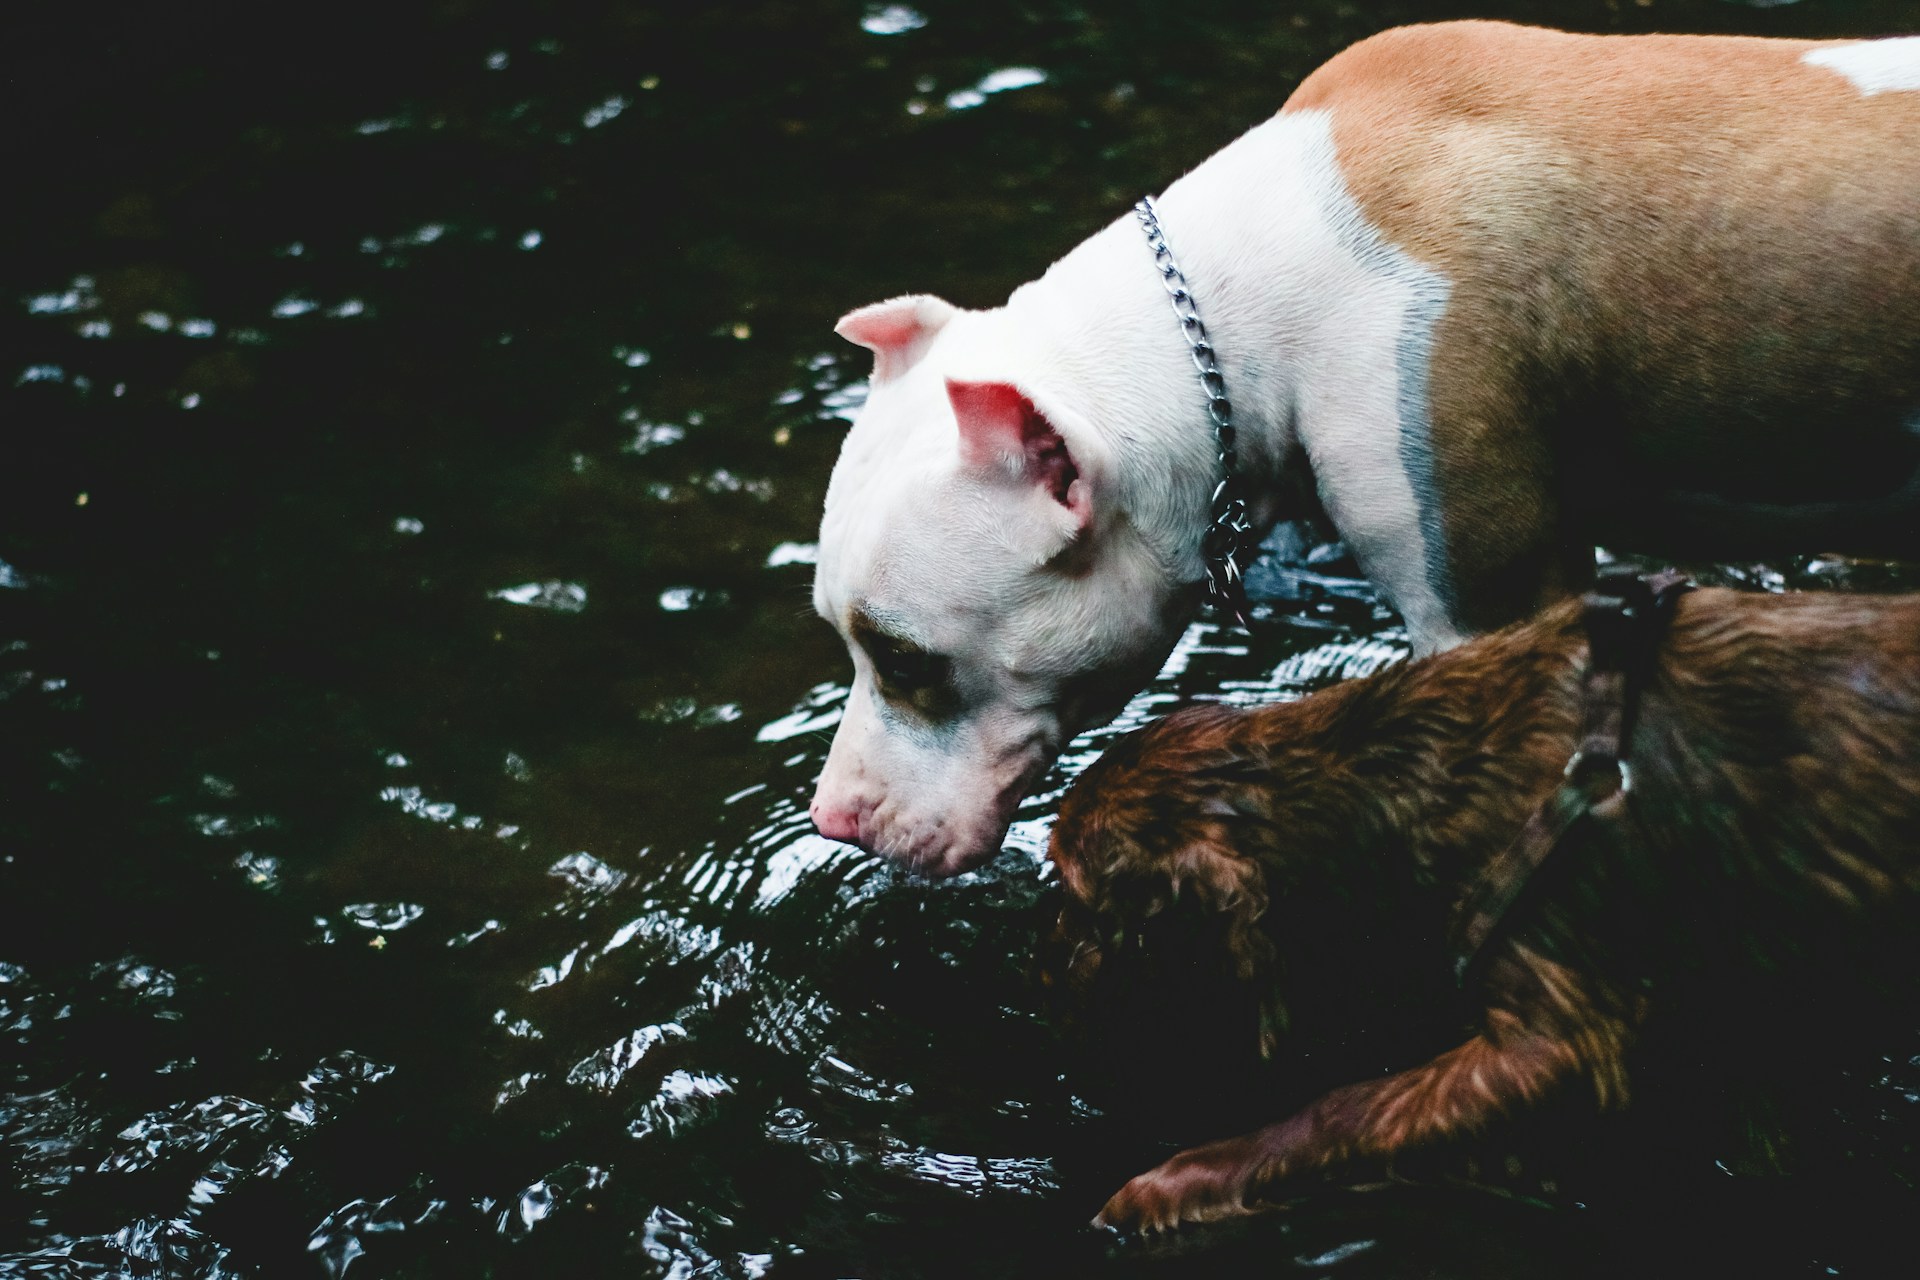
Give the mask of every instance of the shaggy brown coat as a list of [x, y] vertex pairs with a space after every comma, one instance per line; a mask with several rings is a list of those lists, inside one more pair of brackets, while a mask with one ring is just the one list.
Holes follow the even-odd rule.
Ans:
[[[1152, 1230], [1250, 1212], [1309, 1176], [1482, 1132], [1579, 1083], [1603, 1110], [1627, 1102], [1627, 1052], [1657, 1002], [1684, 997], [1686, 974], [1749, 982], [1858, 939], [1875, 917], [1903, 907], [1920, 876], [1920, 597], [1766, 596], [1705, 589], [1683, 597], [1638, 707], [1627, 815], [1561, 845], [1492, 941], [1473, 999], [1478, 1021], [1467, 1041], [1414, 1069], [1338, 1089], [1282, 1123], [1183, 1152], [1115, 1193], [1097, 1221]], [[1270, 1053], [1285, 1022], [1285, 992], [1269, 899], [1298, 884], [1403, 884], [1415, 932], [1442, 938], [1458, 902], [1560, 782], [1577, 735], [1587, 647], [1578, 602], [1566, 602], [1531, 623], [1297, 701], [1247, 710], [1192, 708], [1119, 741], [1064, 798], [1050, 851], [1069, 899], [1057, 929], [1070, 954], [1063, 985], [1085, 997], [1105, 962], [1182, 897], [1201, 903], [1223, 938], [1234, 970], [1265, 1002], [1260, 1048]]]

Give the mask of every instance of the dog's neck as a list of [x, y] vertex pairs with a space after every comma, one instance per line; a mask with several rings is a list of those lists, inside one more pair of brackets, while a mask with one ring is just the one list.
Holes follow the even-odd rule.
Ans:
[[[1433, 320], [1444, 307], [1447, 283], [1383, 239], [1364, 217], [1344, 181], [1327, 112], [1297, 110], [1266, 120], [1175, 183], [1155, 200], [1159, 221], [1203, 317], [1233, 404], [1239, 462], [1254, 528], [1261, 536], [1310, 483], [1369, 575], [1394, 597], [1421, 652], [1461, 638], [1444, 597], [1444, 549], [1430, 499], [1415, 481], [1430, 471], [1425, 367]], [[997, 363], [1096, 434], [1113, 465], [1110, 498], [1172, 586], [1200, 580], [1200, 543], [1221, 469], [1202, 385], [1140, 222], [1129, 212], [1067, 254], [1040, 279], [1016, 291], [994, 325]]]
[[[1167, 188], [1154, 202], [1170, 248], [1184, 271], [1208, 330], [1233, 404], [1240, 464], [1257, 528], [1270, 527], [1303, 461], [1297, 428], [1307, 378], [1322, 364], [1321, 349], [1340, 340], [1328, 330], [1320, 256], [1331, 236], [1328, 207], [1350, 205], [1339, 184], [1324, 120], [1282, 116], [1256, 127]], [[1044, 389], [1057, 389], [1077, 417], [1097, 426], [1117, 465], [1118, 501], [1133, 526], [1171, 569], [1185, 580], [1199, 577], [1198, 545], [1220, 473], [1206, 395], [1139, 221], [1129, 212], [1078, 246], [1010, 298], [1005, 313], [1021, 349], [1015, 355]]]

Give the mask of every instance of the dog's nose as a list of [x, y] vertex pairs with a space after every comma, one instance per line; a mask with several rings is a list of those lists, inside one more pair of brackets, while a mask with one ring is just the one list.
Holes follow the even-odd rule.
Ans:
[[857, 807], [841, 807], [824, 803], [817, 795], [810, 804], [810, 816], [819, 834], [826, 838], [850, 844], [858, 844], [860, 832], [859, 812]]

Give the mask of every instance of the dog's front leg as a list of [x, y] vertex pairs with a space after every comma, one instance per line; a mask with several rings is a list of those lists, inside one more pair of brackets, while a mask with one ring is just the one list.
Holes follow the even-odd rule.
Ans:
[[1627, 1032], [1622, 1025], [1589, 1023], [1571, 1037], [1526, 1031], [1512, 1019], [1498, 1015], [1488, 1031], [1416, 1069], [1336, 1090], [1289, 1119], [1250, 1134], [1190, 1149], [1132, 1180], [1107, 1202], [1095, 1224], [1150, 1232], [1254, 1212], [1272, 1202], [1280, 1184], [1331, 1170], [1353, 1159], [1389, 1158], [1402, 1151], [1480, 1133], [1492, 1122], [1537, 1104], [1550, 1090], [1582, 1077], [1593, 1080], [1603, 1106], [1618, 1100], [1625, 1086], [1619, 1060]]

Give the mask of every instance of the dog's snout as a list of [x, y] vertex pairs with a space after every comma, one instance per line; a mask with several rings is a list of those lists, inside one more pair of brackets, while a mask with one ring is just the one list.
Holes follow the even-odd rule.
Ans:
[[829, 804], [816, 795], [810, 805], [810, 817], [818, 833], [825, 838], [851, 844], [858, 844], [860, 836], [860, 815], [857, 807]]

